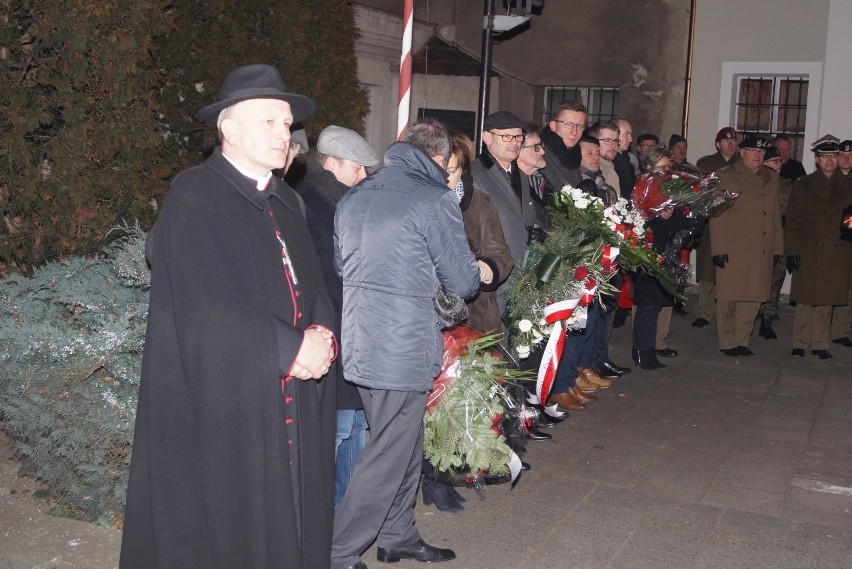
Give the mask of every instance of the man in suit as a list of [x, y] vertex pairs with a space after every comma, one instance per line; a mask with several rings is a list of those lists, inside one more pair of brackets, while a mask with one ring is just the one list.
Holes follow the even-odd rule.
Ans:
[[[473, 163], [471, 169], [475, 185], [491, 197], [497, 210], [504, 233], [505, 240], [511, 252], [514, 264], [520, 267], [523, 263], [530, 229], [536, 225], [539, 205], [533, 198], [529, 190], [530, 186], [529, 176], [520, 168], [517, 161], [526, 138], [526, 122], [508, 111], [499, 111], [487, 116], [481, 138], [485, 146], [479, 157]], [[497, 289], [497, 301], [501, 314], [505, 311], [509, 285], [505, 283]]]

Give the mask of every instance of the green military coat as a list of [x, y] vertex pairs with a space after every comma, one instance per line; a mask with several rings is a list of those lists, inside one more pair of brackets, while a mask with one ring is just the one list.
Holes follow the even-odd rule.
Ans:
[[850, 270], [850, 250], [851, 244], [840, 239], [840, 228], [841, 212], [852, 200], [852, 182], [838, 170], [829, 178], [817, 171], [794, 182], [787, 211], [785, 237], [787, 255], [797, 255], [801, 257], [801, 268], [793, 273], [791, 295], [792, 301], [814, 306], [845, 305], [848, 301]]

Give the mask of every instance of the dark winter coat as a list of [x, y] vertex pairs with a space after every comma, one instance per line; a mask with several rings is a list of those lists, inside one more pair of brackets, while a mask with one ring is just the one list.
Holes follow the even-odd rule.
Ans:
[[505, 241], [501, 224], [492, 200], [488, 195], [474, 187], [470, 175], [463, 178], [465, 192], [460, 204], [462, 211], [465, 229], [470, 246], [477, 259], [487, 263], [492, 270], [494, 275], [492, 282], [488, 284], [481, 284], [480, 293], [468, 303], [468, 325], [486, 332], [502, 330], [501, 315], [495, 292], [499, 285], [505, 282], [514, 266], [511, 253]]
[[546, 126], [541, 132], [540, 138], [546, 151], [546, 167], [540, 170], [556, 193], [561, 191], [564, 186], [569, 185], [576, 188], [582, 180], [582, 176], [579, 171], [581, 159], [579, 144], [569, 149], [565, 145], [561, 137]]
[[[300, 190], [302, 198], [305, 204], [307, 224], [316, 248], [334, 313], [335, 321], [334, 333], [337, 338], [341, 338], [341, 326], [343, 295], [343, 287], [334, 265], [334, 219], [337, 203], [350, 188], [339, 182], [332, 172], [326, 170], [314, 162], [309, 162]], [[337, 409], [362, 409], [363, 405], [356, 386], [344, 380], [342, 365], [333, 365], [327, 377], [334, 381], [337, 387]]]
[[786, 255], [798, 255], [802, 259], [800, 268], [792, 273], [791, 301], [811, 305], [845, 305], [848, 301], [850, 264], [849, 243], [841, 240], [840, 223], [843, 211], [852, 198], [852, 182], [837, 169], [830, 179], [819, 170], [794, 182], [787, 211], [785, 235]]
[[437, 281], [464, 299], [479, 291], [480, 273], [469, 247], [457, 198], [446, 186], [446, 173], [430, 158], [411, 144], [396, 142], [385, 152], [385, 166], [353, 187], [338, 203], [335, 221], [335, 264], [343, 283], [342, 358], [346, 380], [368, 388], [403, 391], [428, 391], [441, 368], [443, 343], [439, 321], [432, 301]]
[[[646, 228], [652, 232], [653, 246], [654, 250], [661, 254], [665, 253], [670, 240], [678, 231], [688, 231], [692, 234], [700, 234], [705, 225], [704, 217], [698, 222], [687, 219], [685, 215], [679, 211], [675, 211], [668, 220], [661, 217], [655, 217], [646, 222]], [[638, 305], [642, 304], [666, 306], [673, 306], [674, 298], [671, 293], [666, 290], [655, 277], [640, 272], [635, 275], [633, 287], [633, 302]]]
[[[318, 260], [295, 193], [284, 182], [274, 178], [264, 193], [232, 166], [218, 148], [206, 163], [176, 176], [146, 246], [151, 269], [150, 304], [129, 483], [121, 559], [121, 568], [315, 568], [328, 567], [332, 524], [335, 414], [334, 388], [325, 381], [284, 380], [300, 348], [304, 330], [315, 323], [332, 328], [333, 318]], [[282, 246], [274, 233], [280, 228], [299, 282], [293, 291], [282, 269]], [[294, 394], [286, 402], [281, 391]]]

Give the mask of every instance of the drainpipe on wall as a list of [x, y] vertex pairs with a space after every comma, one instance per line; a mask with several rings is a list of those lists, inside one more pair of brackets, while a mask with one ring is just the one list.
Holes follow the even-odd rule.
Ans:
[[688, 120], [691, 91], [691, 85], [693, 61], [694, 37], [696, 16], [695, 18], [697, 0], [691, 0], [690, 13], [690, 18], [688, 42], [687, 67], [686, 71], [684, 99], [682, 123], [682, 136], [688, 139]]

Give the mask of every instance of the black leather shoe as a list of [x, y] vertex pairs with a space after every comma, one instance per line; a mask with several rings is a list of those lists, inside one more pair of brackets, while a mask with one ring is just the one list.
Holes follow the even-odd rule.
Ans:
[[362, 561], [360, 561], [352, 565], [347, 566], [345, 569], [368, 569], [368, 566]]
[[805, 357], [805, 349], [799, 348], [795, 348], [791, 350], [791, 355], [803, 358]]
[[821, 360], [825, 360], [833, 358], [832, 354], [825, 350], [812, 350], [812, 354], [818, 356]]
[[740, 351], [738, 347], [733, 347], [735, 348], [724, 349], [720, 349], [720, 353], [721, 352], [726, 355], [732, 357], [736, 357], [741, 355]]
[[835, 339], [834, 338], [833, 343], [838, 344], [845, 347], [852, 347], [852, 340], [848, 337], [843, 337], [841, 338]]
[[596, 370], [600, 376], [606, 379], [613, 380], [620, 378], [622, 374], [616, 370], [607, 362], [602, 362], [595, 365]]
[[421, 485], [423, 504], [428, 505], [434, 503], [437, 510], [453, 513], [463, 512], [464, 506], [455, 500], [451, 492], [452, 487], [444, 483], [426, 478], [424, 478]]
[[632, 352], [633, 360], [641, 369], [650, 370], [654, 370], [664, 368], [666, 366], [657, 360], [654, 350], [638, 350], [634, 349]]
[[409, 559], [421, 562], [441, 562], [455, 559], [456, 555], [452, 550], [439, 548], [428, 545], [421, 539], [411, 545], [386, 549], [379, 546], [377, 550], [377, 559], [382, 562], [391, 563], [399, 562], [402, 559]]
[[696, 318], [692, 323], [693, 328], [694, 327], [701, 328], [709, 324], [709, 321], [703, 318]]
[[527, 471], [531, 470], [531, 466], [529, 463], [522, 461], [521, 462], [521, 470], [523, 471]]
[[607, 359], [606, 362], [614, 371], [622, 375], [630, 372], [631, 368], [623, 366], [620, 366], [611, 361], [612, 360]]
[[777, 339], [777, 335], [772, 328], [772, 318], [770, 317], [761, 316], [760, 321], [759, 336], [765, 339]]
[[540, 413], [538, 419], [538, 423], [537, 427], [540, 429], [545, 428], [543, 429], [551, 428], [562, 422], [563, 419], [557, 419], [550, 416], [545, 413]]
[[529, 428], [526, 436], [528, 440], [538, 441], [551, 440], [553, 436], [549, 434], [534, 428]]
[[679, 356], [678, 352], [674, 350], [669, 348], [654, 350], [658, 356], [669, 358], [674, 358]]
[[744, 346], [738, 346], [737, 349], [739, 351], [739, 355], [745, 356], [749, 356], [754, 355], [754, 352], [749, 349], [748, 347]]

